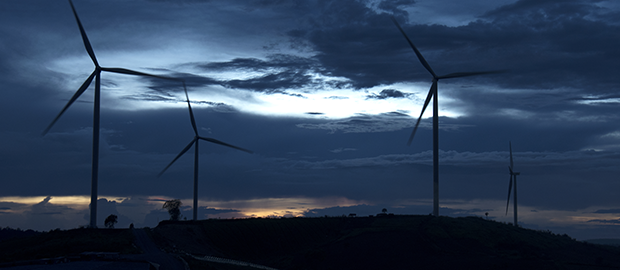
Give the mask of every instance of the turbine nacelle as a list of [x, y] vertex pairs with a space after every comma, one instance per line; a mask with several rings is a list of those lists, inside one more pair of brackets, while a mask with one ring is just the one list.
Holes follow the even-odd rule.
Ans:
[[508, 169], [509, 167], [509, 171], [510, 175], [520, 175], [520, 172], [514, 172], [512, 168], [509, 166]]

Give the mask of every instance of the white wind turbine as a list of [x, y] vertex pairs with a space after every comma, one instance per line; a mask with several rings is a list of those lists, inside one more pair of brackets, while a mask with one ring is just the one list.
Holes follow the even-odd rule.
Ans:
[[511, 142], [509, 142], [510, 160], [509, 170], [510, 176], [508, 195], [506, 210], [506, 214], [507, 216], [510, 200], [511, 190], [514, 184], [514, 226], [518, 226], [517, 211], [517, 175], [521, 175], [520, 174], [519, 172], [514, 172], [513, 159], [512, 155]]
[[425, 68], [433, 77], [432, 84], [422, 109], [421, 113], [409, 138], [408, 145], [410, 145], [413, 139], [421, 120], [425, 110], [430, 102], [431, 98], [433, 99], [433, 216], [439, 216], [439, 158], [438, 135], [439, 130], [438, 119], [438, 95], [437, 91], [438, 87], [438, 81], [441, 79], [446, 79], [488, 74], [504, 72], [502, 71], [466, 72], [451, 73], [446, 75], [439, 76], [435, 73], [419, 51], [403, 30], [394, 17], [392, 17], [392, 20], [406, 39], [421, 63]]
[[203, 137], [199, 136], [198, 131], [190, 101], [184, 82], [183, 84], [186, 97], [188, 105], [191, 124], [195, 134], [195, 136], [192, 140], [171, 162], [159, 173], [158, 177], [162, 175], [172, 164], [189, 150], [194, 145], [194, 173], [193, 202], [193, 220], [197, 220], [198, 198], [198, 182], [199, 160], [199, 141], [202, 140], [217, 144], [236, 149], [249, 153], [253, 153], [252, 151], [239, 147], [230, 144], [211, 138]]
[[131, 75], [151, 77], [179, 81], [181, 80], [168, 77], [149, 74], [122, 68], [112, 68], [100, 66], [73, 4], [71, 0], [69, 0], [72, 10], [78, 25], [85, 48], [95, 66], [95, 69], [60, 112], [43, 132], [42, 135], [46, 135], [67, 109], [87, 90], [93, 79], [95, 79], [94, 108], [93, 125], [92, 163], [91, 186], [90, 221], [90, 228], [96, 228], [98, 182], [99, 146], [100, 124], [100, 76], [102, 71]]

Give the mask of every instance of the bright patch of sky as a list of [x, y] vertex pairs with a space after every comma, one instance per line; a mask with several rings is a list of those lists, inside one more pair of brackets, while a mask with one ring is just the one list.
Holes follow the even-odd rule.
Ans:
[[[62, 205], [71, 204], [75, 204], [90, 203], [90, 196], [53, 196], [49, 201], [56, 204], [64, 204]], [[7, 197], [0, 197], [0, 202], [11, 202], [27, 204], [32, 203], [37, 203], [41, 201], [47, 197], [45, 196], [36, 196], [28, 197], [12, 196]], [[115, 200], [119, 200], [121, 201], [127, 198], [122, 197], [118, 197], [114, 196], [115, 197], [108, 196], [102, 195], [104, 196], [99, 196], [99, 199]]]
[[604, 104], [615, 103], [620, 104], [620, 98], [616, 98], [616, 97], [609, 98], [593, 95], [590, 95], [583, 97], [583, 100], [579, 100], [575, 102], [579, 104], [594, 105], [599, 105]]
[[600, 136], [604, 138], [608, 137], [606, 138], [620, 139], [620, 131], [616, 131], [614, 132], [608, 133], [604, 135]]
[[[215, 85], [188, 88], [191, 101], [196, 102], [193, 107], [212, 106], [200, 102], [223, 103], [243, 112], [262, 115], [290, 117], [317, 117], [317, 112], [320, 117], [334, 119], [349, 117], [360, 114], [378, 114], [397, 111], [410, 112], [410, 116], [418, 118], [431, 83], [420, 83], [401, 83], [390, 85], [383, 85], [361, 90], [333, 88], [326, 84], [319, 89], [306, 88], [285, 90], [286, 93], [267, 93], [227, 88]], [[178, 108], [185, 107], [185, 98], [179, 86], [173, 100], [161, 101], [127, 99], [126, 97], [146, 93], [151, 89], [137, 76], [102, 72], [102, 107], [123, 110], [148, 110], [164, 108]], [[52, 68], [70, 76], [63, 101], [69, 99], [94, 69], [87, 57], [71, 57], [53, 61]], [[147, 66], [158, 68], [166, 65], [143, 55], [138, 56], [123, 53], [105, 60], [121, 64], [115, 66], [155, 74], [161, 74], [161, 72], [136, 67]], [[235, 71], [221, 71], [195, 75], [207, 76], [219, 80], [242, 79], [251, 79], [269, 74], [275, 70], [237, 70]], [[440, 89], [440, 116], [457, 117], [465, 113], [451, 105], [459, 102]], [[399, 98], [388, 97], [376, 98], [384, 89], [395, 89], [408, 96]], [[346, 81], [345, 78], [328, 76], [317, 74], [311, 74], [316, 81]], [[95, 81], [80, 100], [91, 100]], [[458, 87], [458, 84], [442, 83], [441, 89], [449, 90]], [[430, 104], [423, 117], [432, 117], [432, 110]], [[121, 65], [123, 63], [133, 63], [129, 67]]]
[[531, 117], [534, 115], [533, 113], [517, 109], [506, 108], [500, 110], [500, 114], [503, 115], [508, 116], [515, 119], [526, 119]]
[[[71, 206], [72, 208], [79, 209], [88, 209], [88, 205], [90, 204], [90, 196], [51, 196], [48, 202], [57, 205]], [[10, 196], [8, 197], [0, 197], [0, 202], [5, 202], [21, 204], [30, 205], [36, 204], [46, 200], [47, 196]], [[99, 199], [105, 199], [111, 201], [122, 201], [128, 198], [120, 197], [113, 197], [103, 195], [105, 196], [98, 196]]]
[[[215, 87], [221, 89], [206, 91], [195, 91], [190, 94], [192, 100], [218, 102], [229, 104], [241, 111], [254, 114], [277, 116], [316, 117], [307, 113], [320, 113], [320, 117], [335, 119], [349, 117], [360, 114], [378, 114], [397, 111], [404, 112], [410, 112], [411, 116], [418, 117], [429, 88], [425, 83], [415, 83], [413, 84], [404, 84], [379, 86], [363, 90], [343, 89], [331, 89], [315, 90], [311, 89], [291, 90], [290, 94], [299, 94], [304, 97], [282, 94], [270, 94]], [[404, 93], [414, 95], [407, 98], [385, 98], [381, 99], [371, 98], [371, 96], [378, 95], [383, 89], [399, 89]], [[458, 117], [462, 113], [450, 108], [449, 104], [457, 100], [440, 94], [440, 99], [447, 109], [440, 109], [440, 116]], [[423, 117], [432, 117], [432, 110], [428, 109]]]
[[305, 211], [316, 208], [325, 208], [339, 206], [344, 207], [362, 204], [367, 202], [357, 200], [353, 200], [343, 197], [331, 197], [329, 198], [264, 198], [248, 200], [228, 201], [200, 201], [200, 204], [221, 209], [241, 209], [240, 214], [252, 217], [280, 216], [302, 216]]

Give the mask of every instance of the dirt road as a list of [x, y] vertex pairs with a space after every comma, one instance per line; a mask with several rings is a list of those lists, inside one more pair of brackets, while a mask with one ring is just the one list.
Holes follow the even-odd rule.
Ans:
[[159, 270], [185, 270], [186, 268], [184, 263], [179, 259], [174, 256], [164, 252], [159, 249], [152, 240], [149, 236], [144, 229], [132, 229], [133, 233], [135, 237], [135, 243], [143, 252], [143, 254], [137, 255], [130, 255], [136, 259], [143, 259], [152, 263], [159, 265]]

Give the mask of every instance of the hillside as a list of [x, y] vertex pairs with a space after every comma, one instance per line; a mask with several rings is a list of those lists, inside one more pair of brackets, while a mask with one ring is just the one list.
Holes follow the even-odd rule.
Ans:
[[354, 217], [263, 219], [208, 220], [195, 222], [189, 221], [177, 222], [163, 221], [153, 231], [153, 236], [160, 246], [197, 255], [209, 255], [250, 262], [280, 269], [429, 269], [433, 268], [452, 269], [474, 268], [480, 269], [591, 269], [595, 267], [603, 269], [620, 268], [620, 248], [592, 244], [576, 241], [568, 236], [555, 235], [549, 232], [519, 228], [505, 224], [473, 217], [461, 218], [423, 216], [388, 216], [384, 217]]
[[0, 228], [0, 242], [14, 238], [18, 238], [32, 236], [42, 233], [32, 230], [28, 230], [24, 231], [20, 229], [14, 229], [7, 227], [5, 228]]
[[584, 241], [590, 243], [594, 244], [607, 245], [616, 246], [620, 247], [620, 239], [589, 239], [591, 240], [586, 240]]
[[72, 230], [57, 230], [18, 237], [14, 237], [6, 240], [0, 241], [0, 263], [47, 258], [76, 255], [85, 252], [116, 252], [126, 254], [139, 252], [132, 244], [133, 236], [130, 230], [126, 229], [74, 229]]
[[[620, 269], [620, 247], [601, 245], [576, 241], [567, 236], [556, 235], [548, 231], [541, 231], [519, 228], [502, 223], [474, 217], [460, 218], [421, 216], [386, 216], [382, 217], [352, 217], [210, 220], [196, 221], [162, 222], [155, 228], [146, 230], [160, 247], [170, 252], [182, 255], [192, 269], [257, 269], [250, 266], [225, 264], [217, 261], [205, 262], [188, 255], [211, 256], [262, 265], [282, 270], [289, 269]], [[136, 240], [131, 231], [126, 229], [76, 229], [64, 231], [58, 230], [0, 241], [0, 265], [13, 265], [9, 262], [74, 255], [89, 251], [129, 254], [139, 252], [131, 242]], [[130, 257], [135, 261], [144, 260], [138, 257]]]

